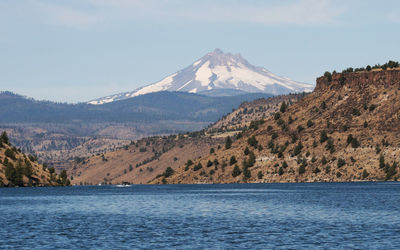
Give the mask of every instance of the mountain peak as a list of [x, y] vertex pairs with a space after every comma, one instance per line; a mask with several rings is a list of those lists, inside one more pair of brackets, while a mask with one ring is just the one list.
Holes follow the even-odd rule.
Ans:
[[284, 77], [274, 75], [265, 68], [253, 66], [239, 54], [224, 53], [222, 50], [218, 48], [210, 52], [187, 67], [173, 74], [166, 77], [160, 81], [150, 85], [141, 88], [135, 91], [119, 94], [98, 99], [88, 102], [91, 104], [100, 104], [129, 98], [149, 93], [163, 91], [178, 91], [203, 94], [208, 95], [215, 95], [214, 91], [220, 95], [232, 95], [232, 93], [240, 94], [247, 93], [264, 93], [277, 95], [300, 92], [312, 92], [313, 86], [309, 84], [297, 82]]
[[217, 48], [212, 52], [210, 53], [217, 54], [223, 54], [224, 53], [221, 49]]
[[200, 59], [201, 62], [204, 63], [208, 61], [209, 63], [211, 68], [215, 68], [217, 66], [226, 66], [224, 67], [236, 65], [237, 67], [238, 63], [240, 63], [244, 65], [249, 65], [247, 61], [239, 54], [224, 53], [223, 51], [217, 48], [212, 52], [209, 53]]

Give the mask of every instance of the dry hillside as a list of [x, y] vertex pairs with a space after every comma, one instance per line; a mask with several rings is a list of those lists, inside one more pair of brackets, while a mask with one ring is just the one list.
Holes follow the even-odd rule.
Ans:
[[160, 137], [160, 136], [145, 138], [132, 143], [121, 149], [84, 159], [79, 159], [69, 171], [71, 178], [73, 184], [86, 184], [111, 183], [113, 184], [127, 182], [131, 183], [146, 184], [165, 172], [168, 167], [176, 169], [183, 165], [190, 159], [195, 160], [202, 156], [208, 155], [211, 148], [217, 149], [219, 145], [223, 145], [223, 139], [213, 138], [208, 137], [199, 133], [189, 133], [191, 134], [176, 136], [176, 135]]
[[5, 187], [22, 186], [50, 186], [69, 185], [69, 181], [64, 171], [61, 175], [56, 175], [54, 168], [48, 168], [38, 163], [36, 157], [30, 156], [32, 155], [27, 156], [18, 149], [10, 144], [7, 134], [3, 132], [0, 137], [0, 187], [7, 186]]
[[336, 73], [317, 78], [316, 90], [302, 100], [277, 112], [263, 123], [239, 134], [237, 140], [225, 147], [196, 161], [189, 167], [182, 166], [167, 177], [159, 177], [153, 183], [218, 183], [241, 182], [299, 182], [332, 181], [389, 180], [396, 180], [399, 176], [398, 163], [400, 159], [400, 86], [400, 68], [394, 69]]

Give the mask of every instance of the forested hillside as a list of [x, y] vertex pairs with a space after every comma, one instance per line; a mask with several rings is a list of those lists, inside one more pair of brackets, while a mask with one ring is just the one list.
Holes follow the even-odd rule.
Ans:
[[10, 143], [7, 135], [4, 131], [0, 137], [0, 187], [27, 186], [62, 186], [71, 185], [65, 170], [59, 175], [56, 173], [54, 168], [48, 168], [45, 166], [38, 163], [37, 158], [31, 155], [26, 155]]

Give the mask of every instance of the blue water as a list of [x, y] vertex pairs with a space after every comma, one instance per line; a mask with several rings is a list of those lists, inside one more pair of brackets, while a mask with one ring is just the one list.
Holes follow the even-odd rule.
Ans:
[[127, 188], [120, 188], [111, 186], [93, 187], [15, 188], [0, 188], [0, 249], [65, 248], [105, 249], [134, 248], [272, 248], [292, 249], [307, 248], [336, 248], [381, 249], [400, 248], [400, 184], [394, 183], [305, 183], [300, 184], [241, 184], [219, 185], [137, 185]]

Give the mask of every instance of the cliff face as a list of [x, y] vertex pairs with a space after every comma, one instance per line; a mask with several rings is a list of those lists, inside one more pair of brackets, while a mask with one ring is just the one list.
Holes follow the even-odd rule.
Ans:
[[[375, 123], [375, 129], [395, 131], [400, 131], [399, 111], [396, 99], [400, 90], [400, 68], [387, 70], [369, 71], [338, 74], [333, 74], [330, 82], [327, 77], [319, 77], [314, 91], [315, 95], [323, 95], [326, 93], [331, 93], [342, 94], [345, 99], [343, 105], [338, 105], [332, 110], [330, 118], [333, 124], [337, 124], [342, 119], [334, 120], [339, 116], [343, 116], [349, 118], [353, 116], [354, 109], [365, 109], [372, 105], [379, 110], [375, 115], [368, 118]], [[335, 128], [338, 129], [337, 125]]]
[[[211, 155], [195, 161], [195, 166], [201, 164], [202, 168], [187, 168], [183, 166], [176, 170], [175, 174], [165, 180], [169, 183], [217, 183], [240, 182], [279, 182], [334, 181], [385, 180], [395, 180], [399, 179], [400, 140], [400, 70], [398, 69], [368, 71], [338, 74], [333, 74], [331, 78], [321, 77], [317, 79], [317, 85], [314, 92], [282, 112], [277, 112], [257, 128], [244, 131], [242, 137], [235, 141], [229, 149], [222, 148]], [[162, 182], [159, 178], [156, 183]]]
[[362, 91], [367, 88], [374, 87], [372, 86], [378, 87], [389, 88], [392, 86], [397, 86], [400, 90], [400, 68], [383, 70], [367, 71], [347, 73], [337, 73], [333, 74], [331, 80], [324, 76], [317, 78], [316, 83], [316, 87], [313, 92], [318, 92], [332, 90], [338, 90], [344, 87], [344, 85], [356, 91]]

